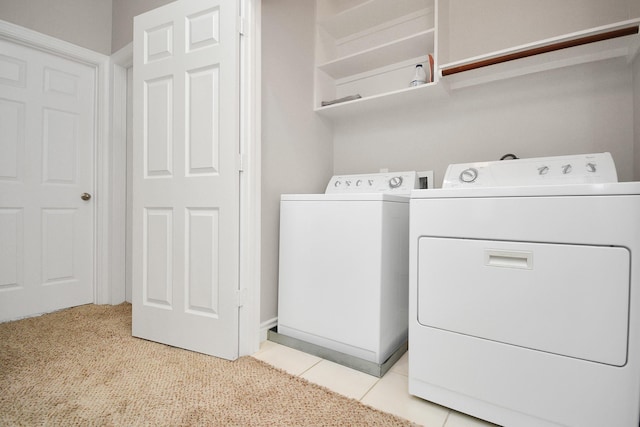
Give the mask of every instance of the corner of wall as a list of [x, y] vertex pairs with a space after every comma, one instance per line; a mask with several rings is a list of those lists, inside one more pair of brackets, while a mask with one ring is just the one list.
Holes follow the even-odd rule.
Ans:
[[333, 145], [332, 126], [313, 111], [313, 82], [315, 31], [315, 2], [292, 0], [280, 0], [262, 3], [262, 159], [261, 295], [261, 323], [277, 316], [278, 277], [279, 273], [279, 206], [281, 193], [313, 193], [322, 192], [333, 171]]

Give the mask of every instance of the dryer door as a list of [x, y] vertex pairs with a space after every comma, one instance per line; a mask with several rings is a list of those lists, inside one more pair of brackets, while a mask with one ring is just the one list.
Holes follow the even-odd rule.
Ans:
[[418, 320], [422, 325], [514, 345], [616, 366], [625, 365], [627, 357], [630, 252], [625, 248], [619, 247], [496, 241], [453, 238], [421, 237], [419, 241]]

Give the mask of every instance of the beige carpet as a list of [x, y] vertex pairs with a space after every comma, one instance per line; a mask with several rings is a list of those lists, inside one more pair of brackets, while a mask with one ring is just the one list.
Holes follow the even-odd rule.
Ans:
[[29, 319], [0, 324], [0, 426], [144, 426], [367, 426], [404, 426], [412, 423], [379, 411], [288, 374], [251, 357], [244, 357], [231, 362], [138, 339], [131, 338], [131, 305], [123, 304], [118, 306], [83, 306]]

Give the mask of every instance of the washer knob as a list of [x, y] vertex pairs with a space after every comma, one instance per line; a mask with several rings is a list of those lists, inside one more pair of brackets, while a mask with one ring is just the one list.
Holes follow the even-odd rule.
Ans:
[[562, 166], [562, 173], [565, 174], [571, 173], [572, 169], [572, 168], [571, 164], [567, 164]]
[[548, 173], [549, 171], [549, 167], [547, 166], [541, 166], [543, 167], [539, 167], [538, 170], [539, 175], [544, 175]]
[[591, 163], [587, 163], [586, 167], [588, 172], [595, 173], [596, 171], [596, 165], [597, 164], [589, 162]]
[[461, 181], [465, 183], [470, 183], [474, 182], [477, 178], [478, 177], [478, 173], [477, 169], [473, 168], [469, 168], [462, 171], [459, 176], [460, 181]]
[[403, 180], [402, 176], [396, 176], [389, 179], [389, 187], [393, 189], [400, 187], [402, 184]]

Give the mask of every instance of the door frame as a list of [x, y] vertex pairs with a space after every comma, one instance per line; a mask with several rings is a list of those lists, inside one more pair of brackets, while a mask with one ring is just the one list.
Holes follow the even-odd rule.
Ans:
[[108, 87], [109, 83], [108, 74], [109, 57], [99, 53], [6, 21], [0, 20], [0, 37], [10, 42], [19, 44], [86, 65], [94, 69], [96, 87], [96, 108], [94, 121], [95, 125], [93, 142], [94, 146], [94, 185], [91, 191], [95, 196], [95, 205], [93, 221], [94, 225], [94, 256], [93, 287], [94, 303], [106, 303], [103, 293], [109, 282], [109, 261], [107, 257], [110, 231], [108, 222], [109, 214], [109, 178], [108, 166], [110, 149], [108, 118], [109, 110]]
[[126, 236], [131, 233], [131, 224], [127, 224], [127, 213], [130, 208], [127, 204], [127, 194], [130, 190], [126, 179], [127, 173], [127, 121], [127, 91], [128, 87], [127, 72], [133, 65], [133, 42], [112, 54], [110, 58], [110, 75], [111, 79], [110, 90], [110, 124], [112, 149], [111, 150], [110, 174], [112, 181], [110, 198], [112, 202], [110, 216], [110, 227], [113, 233], [109, 256], [111, 269], [110, 279], [104, 296], [106, 304], [118, 304], [126, 301], [126, 284], [131, 273], [126, 270], [126, 257], [132, 254], [126, 252]]
[[[240, 84], [241, 90], [240, 133], [242, 156], [242, 172], [240, 176], [241, 199], [240, 220], [240, 269], [239, 273], [241, 304], [239, 315], [239, 356], [253, 354], [258, 350], [260, 341], [260, 297], [261, 175], [261, 35], [261, 0], [240, 0], [241, 13], [244, 19], [241, 41], [241, 57]], [[127, 234], [132, 231], [126, 221], [126, 194], [127, 190], [126, 173], [127, 133], [127, 71], [133, 64], [133, 44], [131, 43], [111, 55], [109, 67], [111, 79], [110, 110], [111, 149], [110, 154], [109, 174], [111, 178], [109, 227], [111, 242], [108, 255], [111, 274], [107, 279], [103, 295], [104, 303], [115, 304], [125, 301], [125, 286], [127, 278], [125, 251]]]

